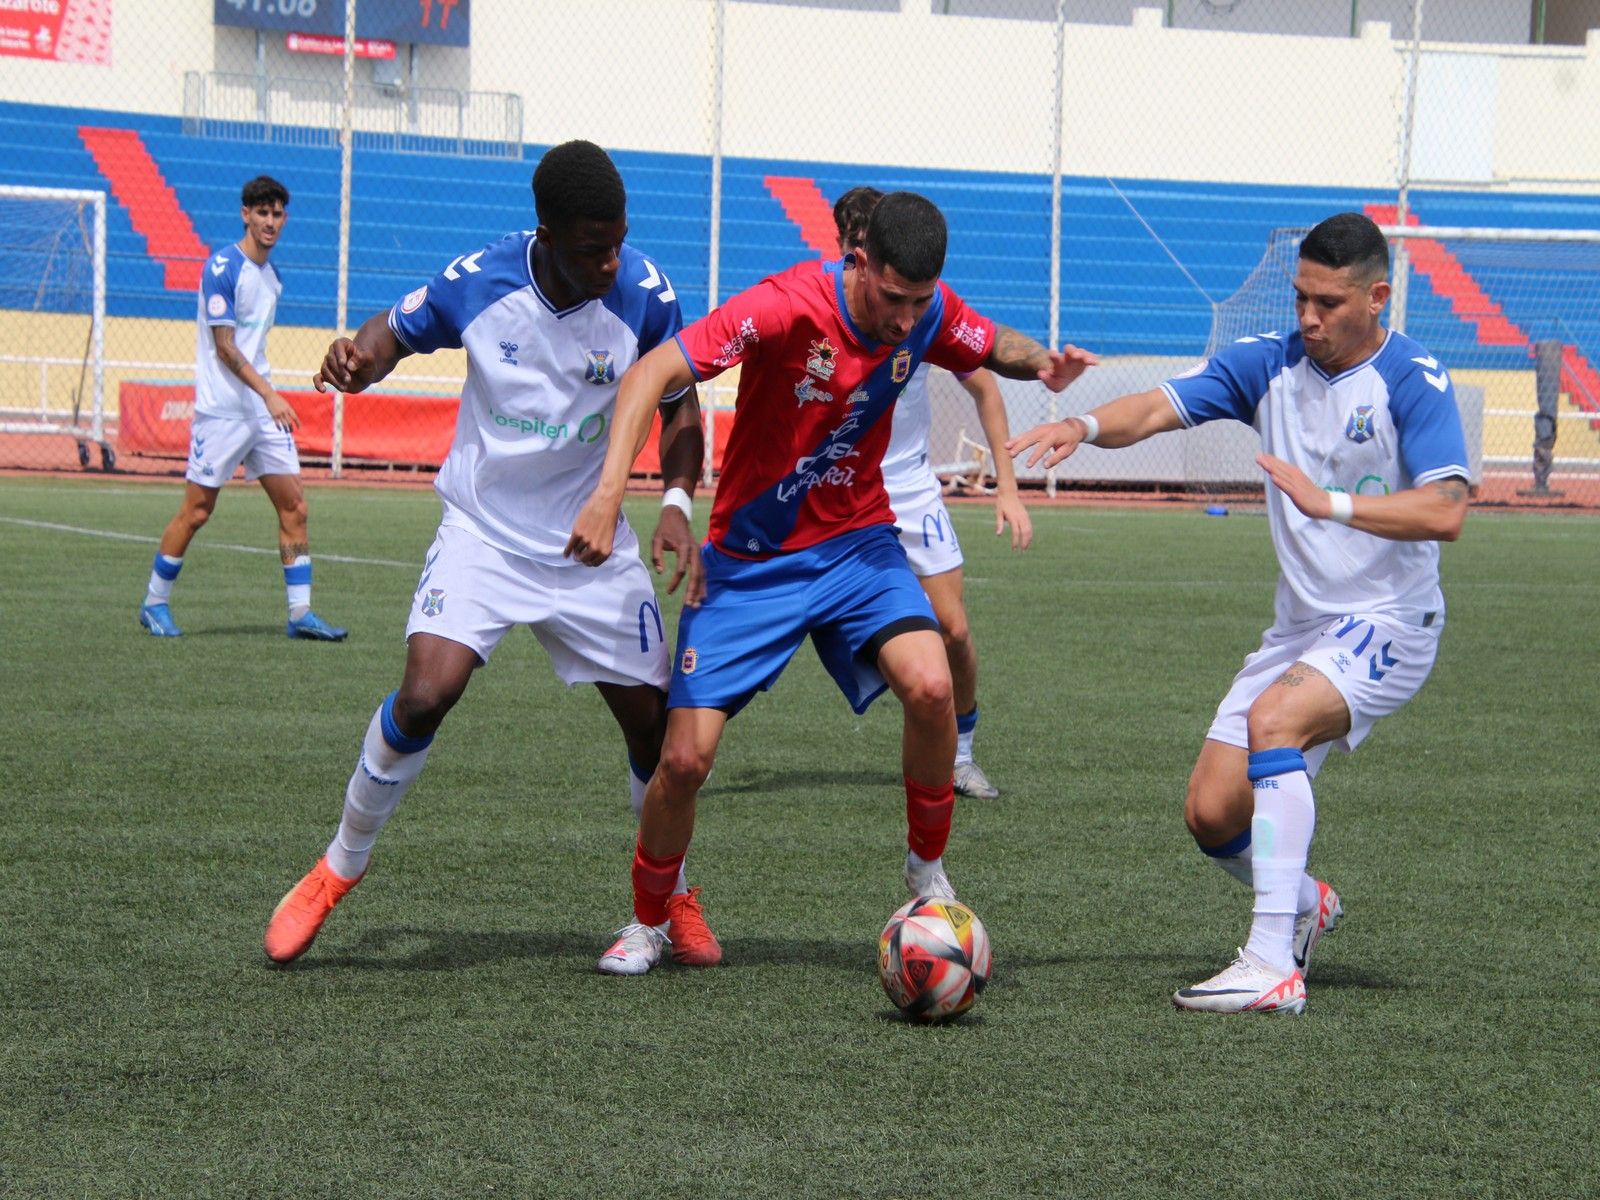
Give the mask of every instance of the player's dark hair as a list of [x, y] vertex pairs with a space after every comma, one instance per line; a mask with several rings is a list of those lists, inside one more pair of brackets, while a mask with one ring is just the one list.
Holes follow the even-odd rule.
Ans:
[[572, 140], [553, 147], [544, 154], [532, 175], [532, 188], [538, 220], [543, 225], [564, 225], [576, 220], [616, 221], [626, 216], [626, 193], [622, 179], [610, 157], [596, 144], [583, 140]]
[[269, 206], [275, 203], [286, 207], [289, 202], [290, 195], [286, 187], [274, 178], [262, 174], [244, 184], [241, 193], [241, 207], [252, 209], [264, 204]]
[[1352, 279], [1365, 285], [1387, 277], [1390, 263], [1388, 242], [1375, 222], [1363, 214], [1355, 212], [1344, 212], [1326, 219], [1314, 227], [1305, 237], [1300, 246], [1299, 257], [1335, 269], [1350, 267]]
[[849, 189], [837, 199], [833, 207], [833, 216], [840, 245], [847, 252], [863, 245], [872, 213], [885, 194], [869, 185]]
[[947, 242], [947, 224], [939, 209], [923, 196], [909, 192], [894, 192], [883, 197], [872, 211], [864, 244], [870, 259], [882, 266], [891, 267], [909, 282], [922, 283], [937, 279], [943, 268]]

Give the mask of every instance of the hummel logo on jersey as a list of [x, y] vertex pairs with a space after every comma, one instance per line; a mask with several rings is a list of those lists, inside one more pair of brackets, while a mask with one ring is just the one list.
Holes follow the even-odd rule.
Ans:
[[224, 274], [227, 268], [227, 259], [219, 255], [211, 265], [211, 271], [214, 276], [219, 277]]
[[586, 352], [586, 364], [585, 381], [597, 385], [606, 385], [615, 382], [614, 355], [610, 350], [597, 349]]
[[503, 340], [498, 344], [503, 353], [500, 362], [518, 366], [518, 361], [514, 356], [518, 348], [518, 343]]
[[1357, 444], [1362, 444], [1372, 439], [1375, 435], [1375, 405], [1359, 405], [1354, 410], [1348, 420], [1345, 432], [1347, 438]]
[[[1416, 357], [1411, 360], [1424, 368], [1424, 377], [1429, 384], [1442, 393], [1449, 385], [1448, 373], [1440, 367], [1438, 360], [1429, 354], [1428, 356]], [[1437, 370], [1437, 374], [1431, 373]]]

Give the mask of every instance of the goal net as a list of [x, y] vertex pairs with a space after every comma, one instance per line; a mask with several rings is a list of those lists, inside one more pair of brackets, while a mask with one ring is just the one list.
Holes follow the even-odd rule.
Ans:
[[105, 193], [97, 191], [24, 187], [0, 184], [0, 311], [11, 331], [0, 352], [0, 434], [70, 436], [78, 441], [80, 463], [89, 465], [92, 444], [99, 446], [102, 467], [110, 468], [115, 458], [106, 435], [104, 347], [106, 292]]
[[[1383, 226], [1391, 240], [1394, 290], [1385, 323], [1421, 343], [1450, 370], [1461, 410], [1475, 482], [1481, 499], [1515, 504], [1557, 498], [1576, 504], [1600, 505], [1600, 231], [1409, 226]], [[1216, 307], [1207, 355], [1242, 337], [1297, 328], [1292, 282], [1305, 229], [1275, 230], [1259, 263], [1237, 292]], [[1206, 464], [1207, 476], [1216, 483], [1260, 477], [1251, 464], [1219, 461]]]

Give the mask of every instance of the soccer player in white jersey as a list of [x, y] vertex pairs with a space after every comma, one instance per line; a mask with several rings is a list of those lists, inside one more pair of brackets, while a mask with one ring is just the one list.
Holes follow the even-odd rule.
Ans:
[[[932, 367], [922, 363], [913, 374], [895, 403], [889, 444], [882, 465], [885, 488], [911, 568], [933, 605], [950, 664], [957, 725], [957, 746], [953, 779], [956, 793], [978, 799], [995, 799], [1000, 793], [973, 759], [973, 744], [979, 716], [977, 697], [977, 655], [963, 599], [963, 555], [928, 456], [931, 420], [928, 380]], [[995, 508], [997, 536], [1009, 525], [1013, 550], [1026, 549], [1032, 540], [1031, 520], [1019, 497], [1011, 459], [995, 454]], [[991, 448], [1003, 448], [1009, 434], [1004, 400], [993, 373], [983, 368], [956, 377], [974, 400], [982, 429]], [[854, 187], [840, 196], [832, 208], [841, 256], [862, 248], [871, 214], [884, 193], [872, 187]]]
[[220, 490], [242, 463], [247, 480], [258, 480], [278, 512], [280, 553], [287, 595], [287, 636], [326, 641], [344, 640], [348, 631], [330, 625], [311, 610], [312, 569], [307, 534], [307, 509], [292, 432], [301, 424], [295, 411], [275, 389], [265, 347], [283, 285], [277, 269], [268, 260], [285, 224], [288, 190], [275, 179], [262, 175], [245, 184], [240, 198], [244, 237], [212, 255], [203, 268], [198, 300], [195, 405], [185, 491], [178, 511], [163, 533], [138, 616], [140, 625], [156, 637], [177, 637], [181, 634], [168, 605], [189, 544], [213, 512]]
[[[314, 385], [356, 393], [384, 378], [406, 355], [463, 347], [469, 360], [453, 444], [435, 483], [444, 511], [411, 605], [403, 679], [372, 715], [334, 837], [314, 867], [280, 902], [265, 931], [265, 949], [272, 961], [287, 962], [305, 952], [335, 905], [363, 877], [377, 835], [423, 767], [437, 728], [512, 625], [528, 624], [565, 684], [595, 683], [621, 728], [629, 759], [636, 815], [661, 749], [669, 668], [660, 609], [634, 533], [624, 517], [615, 526], [620, 553], [598, 570], [562, 558], [569, 530], [605, 459], [619, 379], [636, 358], [675, 335], [683, 323], [675, 292], [655, 264], [627, 243], [625, 186], [608, 155], [589, 141], [571, 141], [547, 151], [532, 176], [538, 226], [452, 260], [434, 279], [330, 346]], [[689, 386], [662, 398], [661, 464], [665, 491], [651, 555], [659, 573], [665, 549], [677, 557], [668, 592], [685, 579], [685, 602], [696, 604], [703, 589], [689, 497], [701, 467], [704, 445], [696, 392]], [[722, 953], [680, 871], [668, 905], [674, 960], [691, 965], [714, 965]]]
[[1244, 663], [1217, 712], [1188, 783], [1186, 823], [1202, 850], [1255, 894], [1251, 931], [1236, 960], [1215, 977], [1174, 993], [1178, 1007], [1213, 1012], [1303, 1012], [1310, 952], [1344, 913], [1337, 893], [1305, 872], [1316, 817], [1311, 782], [1332, 745], [1347, 753], [1419, 690], [1433, 666], [1445, 615], [1437, 543], [1458, 538], [1468, 505], [1468, 465], [1463, 434], [1449, 373], [1424, 347], [1380, 323], [1389, 294], [1387, 241], [1366, 216], [1343, 212], [1318, 224], [1302, 241], [1294, 283], [1299, 329], [1246, 337], [1160, 388], [1116, 399], [1086, 415], [1032, 429], [1008, 443], [1013, 455], [1034, 448], [1027, 465], [1059, 463], [1082, 443], [1121, 448], [1158, 433], [1225, 418], [1252, 424], [1262, 436], [1268, 522], [1280, 566], [1273, 625]]

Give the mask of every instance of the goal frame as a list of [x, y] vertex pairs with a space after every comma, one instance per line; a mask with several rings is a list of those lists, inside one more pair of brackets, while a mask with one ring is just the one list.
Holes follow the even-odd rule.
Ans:
[[72, 366], [80, 360], [9, 354], [0, 355], [0, 361], [40, 367], [40, 390], [38, 419], [23, 421], [11, 419], [29, 410], [0, 407], [0, 434], [68, 435], [78, 442], [80, 463], [89, 466], [89, 443], [99, 445], [102, 469], [110, 470], [116, 457], [106, 436], [105, 383], [106, 254], [106, 192], [92, 189], [46, 188], [0, 183], [0, 200], [55, 201], [90, 205], [93, 212], [91, 322], [88, 355], [92, 368], [92, 395], [86, 422], [81, 411], [73, 422], [56, 420], [47, 403], [47, 372], [51, 366]]

